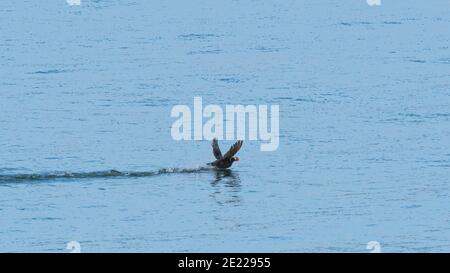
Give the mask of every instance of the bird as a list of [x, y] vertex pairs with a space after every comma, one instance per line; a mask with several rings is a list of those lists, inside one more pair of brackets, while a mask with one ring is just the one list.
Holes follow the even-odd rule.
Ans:
[[213, 166], [219, 169], [226, 169], [232, 166], [233, 162], [241, 160], [236, 156], [234, 155], [239, 151], [242, 146], [243, 142], [242, 140], [238, 140], [235, 144], [232, 145], [225, 155], [222, 156], [222, 154], [219, 147], [217, 138], [212, 139], [212, 147], [214, 156], [216, 160], [207, 164], [208, 165]]

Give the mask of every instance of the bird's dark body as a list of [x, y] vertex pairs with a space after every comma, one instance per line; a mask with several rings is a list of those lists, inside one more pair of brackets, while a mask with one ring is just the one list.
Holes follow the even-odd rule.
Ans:
[[220, 159], [210, 163], [208, 163], [208, 165], [214, 166], [220, 169], [226, 169], [232, 166], [232, 165], [234, 161], [232, 158], [228, 158], [224, 159]]
[[234, 144], [233, 144], [229, 150], [223, 157], [219, 147], [217, 139], [213, 139], [212, 143], [213, 153], [216, 159], [216, 160], [210, 163], [208, 163], [208, 165], [213, 166], [219, 169], [226, 169], [232, 166], [233, 162], [238, 161], [239, 161], [239, 158], [234, 155], [240, 150], [241, 146], [242, 148], [243, 141], [238, 141]]

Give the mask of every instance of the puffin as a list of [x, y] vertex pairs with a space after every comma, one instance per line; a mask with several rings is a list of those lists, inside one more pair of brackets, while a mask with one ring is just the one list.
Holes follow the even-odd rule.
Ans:
[[232, 166], [232, 165], [235, 161], [239, 161], [239, 157], [235, 156], [235, 154], [239, 151], [242, 146], [243, 142], [242, 140], [237, 141], [236, 143], [232, 145], [225, 155], [222, 155], [221, 151], [219, 147], [217, 138], [212, 139], [212, 147], [214, 156], [216, 160], [207, 164], [208, 165], [213, 166], [219, 169], [226, 169]]

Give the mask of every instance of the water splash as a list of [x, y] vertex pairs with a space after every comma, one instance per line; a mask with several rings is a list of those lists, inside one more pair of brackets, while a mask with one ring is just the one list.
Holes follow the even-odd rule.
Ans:
[[114, 170], [101, 171], [87, 172], [60, 172], [46, 173], [24, 174], [10, 174], [0, 175], [0, 182], [10, 182], [33, 181], [44, 181], [62, 179], [80, 179], [103, 178], [137, 177], [148, 177], [169, 174], [196, 173], [210, 170], [214, 169], [212, 167], [202, 166], [191, 168], [163, 168], [153, 171], [131, 172], [126, 172]]

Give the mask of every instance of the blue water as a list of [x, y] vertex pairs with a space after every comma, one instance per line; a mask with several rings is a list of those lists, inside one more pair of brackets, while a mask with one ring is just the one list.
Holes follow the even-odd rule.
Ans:
[[[368, 241], [379, 241], [382, 252], [450, 252], [450, 31], [450, 2], [442, 0], [424, 1], [382, 0], [381, 6], [371, 7], [364, 0], [294, 1], [198, 1], [82, 0], [81, 6], [69, 6], [65, 1], [1, 0], [0, 9], [0, 252], [67, 252], [66, 243], [78, 240], [82, 252], [235, 252], [365, 252]], [[213, 158], [208, 141], [174, 141], [170, 134], [172, 107], [177, 104], [192, 105], [194, 96], [202, 96], [204, 104], [280, 104], [280, 146], [276, 152], [260, 152], [260, 141], [246, 141], [231, 171], [219, 172], [203, 167]], [[224, 150], [232, 141], [221, 141]]]

